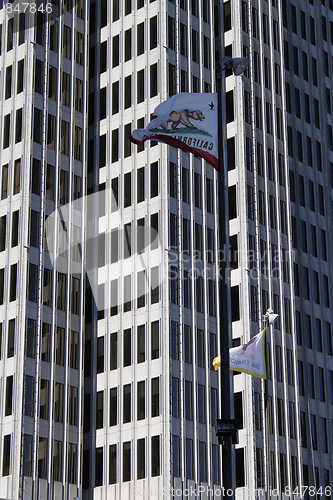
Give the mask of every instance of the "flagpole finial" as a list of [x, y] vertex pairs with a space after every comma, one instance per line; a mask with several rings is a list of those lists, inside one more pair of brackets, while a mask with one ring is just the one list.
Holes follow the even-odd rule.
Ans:
[[271, 308], [268, 308], [264, 317], [264, 322], [266, 326], [266, 327], [274, 323], [279, 316], [278, 314], [275, 314]]
[[239, 76], [243, 74], [246, 70], [249, 64], [249, 60], [245, 57], [241, 58], [233, 58], [226, 56], [225, 55], [222, 59], [222, 64], [223, 64], [225, 68], [230, 69], [232, 70], [235, 75], [235, 76]]

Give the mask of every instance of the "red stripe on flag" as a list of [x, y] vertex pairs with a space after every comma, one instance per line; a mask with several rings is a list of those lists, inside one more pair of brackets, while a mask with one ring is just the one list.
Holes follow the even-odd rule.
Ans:
[[129, 140], [133, 143], [137, 145], [142, 144], [148, 140], [157, 140], [179, 149], [190, 152], [204, 159], [218, 171], [219, 170], [218, 165], [218, 158], [211, 154], [207, 151], [204, 151], [200, 149], [189, 146], [185, 143], [173, 137], [161, 134], [157, 134], [145, 138], [142, 142], [135, 139], [131, 136], [129, 136]]

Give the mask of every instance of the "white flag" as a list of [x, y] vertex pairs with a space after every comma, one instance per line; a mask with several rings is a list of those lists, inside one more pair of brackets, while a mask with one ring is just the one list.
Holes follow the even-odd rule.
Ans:
[[230, 369], [242, 372], [244, 372], [257, 377], [266, 379], [265, 343], [265, 329], [252, 338], [248, 343], [238, 347], [232, 348], [229, 350], [230, 358]]
[[218, 124], [217, 93], [180, 93], [171, 97], [159, 105], [154, 111], [155, 118], [149, 123], [146, 129], [135, 129], [129, 139], [136, 144], [141, 144], [147, 140], [155, 140], [166, 143], [177, 148], [194, 153], [194, 154], [203, 158], [218, 171]]

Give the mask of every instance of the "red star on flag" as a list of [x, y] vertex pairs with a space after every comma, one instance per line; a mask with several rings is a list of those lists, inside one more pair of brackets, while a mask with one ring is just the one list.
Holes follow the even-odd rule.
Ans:
[[214, 108], [214, 103], [212, 102], [208, 105], [210, 106], [210, 110], [213, 110]]

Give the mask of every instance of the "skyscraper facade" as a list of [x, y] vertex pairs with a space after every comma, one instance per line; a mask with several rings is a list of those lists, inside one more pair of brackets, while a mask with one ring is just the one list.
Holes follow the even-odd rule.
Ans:
[[[213, 428], [220, 408], [219, 373], [212, 370], [212, 360], [219, 352], [218, 258], [228, 259], [232, 346], [243, 344], [263, 328], [263, 315], [270, 306], [280, 317], [267, 332], [267, 381], [234, 372], [234, 414], [240, 433], [234, 459], [236, 498], [280, 497], [291, 488], [311, 486], [329, 498], [333, 425], [332, 294], [332, 132], [331, 95], [333, 3], [258, 1], [223, 2], [222, 20], [218, 20], [220, 3], [207, 0], [149, 0], [55, 1], [38, 11], [0, 2], [1, 126], [0, 277], [0, 373], [1, 379], [0, 492], [6, 498], [66, 500], [78, 496], [84, 499], [157, 498], [187, 498], [192, 491], [204, 498], [220, 498], [221, 472], [220, 448]], [[223, 143], [228, 195], [229, 251], [218, 253], [218, 174], [212, 167], [193, 155], [153, 142], [134, 147], [127, 139], [133, 129], [146, 127], [157, 104], [178, 92], [214, 92], [220, 43], [227, 57], [249, 57], [249, 68], [240, 78], [225, 69], [223, 83]]]
[[172, 490], [201, 484], [218, 487], [220, 480], [220, 452], [214, 426], [218, 411], [218, 376], [210, 363], [218, 351], [217, 277], [217, 205], [216, 192], [217, 174], [211, 166], [192, 156], [153, 142], [138, 147], [131, 144], [128, 138], [133, 129], [146, 127], [158, 103], [179, 92], [212, 92], [214, 88], [214, 56], [213, 5], [209, 3], [138, 1], [91, 2], [90, 6], [88, 148], [88, 193], [98, 193], [98, 202], [93, 202], [92, 220], [99, 220], [93, 227], [88, 251], [95, 257], [90, 266], [95, 270], [95, 280], [86, 297], [98, 296], [86, 308], [86, 354], [85, 387], [85, 416], [91, 416], [84, 427], [83, 474], [83, 498], [111, 499], [132, 497], [139, 492], [145, 497], [152, 491], [155, 498], [170, 497]]
[[236, 417], [238, 405], [242, 401], [243, 413], [239, 444], [236, 451], [237, 492], [250, 491], [253, 498], [257, 488], [278, 489], [280, 496], [287, 486], [299, 491], [300, 486], [311, 486], [324, 492], [333, 477], [330, 463], [332, 423], [332, 287], [332, 174], [331, 81], [329, 77], [332, 67], [332, 2], [252, 2], [224, 3], [224, 38], [226, 55], [246, 55], [251, 64], [242, 79], [226, 74], [226, 91], [233, 93], [229, 118], [227, 113], [227, 135], [230, 235], [237, 238], [239, 254], [238, 268], [231, 271], [231, 301], [234, 343], [242, 342], [263, 327], [262, 316], [269, 306], [281, 316], [267, 334], [267, 383], [242, 375], [234, 376]]
[[73, 10], [70, 2], [53, 2], [38, 8], [34, 4], [0, 2], [1, 121], [1, 192], [0, 211], [1, 223], [0, 263], [1, 413], [1, 457], [0, 494], [4, 499], [75, 498], [79, 492], [82, 439], [81, 431], [83, 311], [83, 267], [78, 245], [83, 242], [85, 213], [82, 194], [85, 190], [85, 163], [87, 76], [87, 2], [77, 1]]

